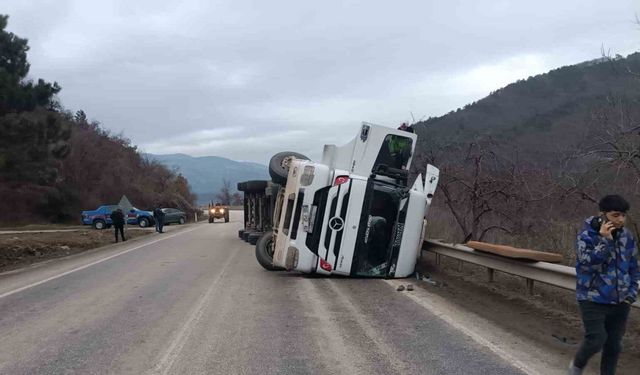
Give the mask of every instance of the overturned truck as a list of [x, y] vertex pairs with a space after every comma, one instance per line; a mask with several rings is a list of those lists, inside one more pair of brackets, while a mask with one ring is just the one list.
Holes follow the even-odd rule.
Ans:
[[240, 237], [256, 245], [256, 259], [267, 270], [284, 269], [307, 273], [330, 274], [365, 277], [405, 277], [413, 273], [420, 250], [424, 226], [423, 222], [438, 182], [439, 170], [431, 165], [409, 186], [409, 172], [418, 136], [410, 132], [364, 123], [355, 138], [344, 146], [325, 145], [321, 162], [312, 161], [303, 155], [292, 152], [281, 152], [272, 157], [268, 168], [273, 181], [249, 181], [238, 184], [238, 189], [244, 192], [244, 229], [239, 232]]

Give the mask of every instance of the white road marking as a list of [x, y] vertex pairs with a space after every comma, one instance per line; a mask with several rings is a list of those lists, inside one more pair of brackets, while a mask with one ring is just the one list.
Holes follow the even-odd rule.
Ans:
[[90, 267], [125, 254], [153, 244], [176, 236], [190, 232], [202, 227], [203, 226], [197, 226], [197, 227], [179, 232], [172, 235], [166, 236], [150, 242], [143, 244], [137, 246], [87, 264], [70, 270], [30, 284], [4, 293], [0, 295], [0, 299], [20, 292], [28, 289], [48, 282], [65, 276], [70, 274]]
[[401, 374], [416, 373], [416, 370], [411, 368], [411, 365], [401, 360], [401, 356], [393, 346], [387, 344], [378, 332], [378, 330], [368, 322], [365, 316], [346, 294], [341, 290], [334, 280], [326, 279], [325, 281], [329, 286], [339, 303], [349, 311], [350, 315], [356, 322], [365, 335], [370, 339], [375, 346], [378, 353], [384, 353], [388, 356], [386, 359], [395, 372]]
[[150, 374], [169, 374], [174, 363], [182, 351], [184, 346], [201, 319], [204, 312], [211, 302], [211, 296], [222, 277], [231, 263], [240, 252], [234, 252], [229, 257], [222, 267], [220, 271], [206, 291], [202, 295], [199, 299], [196, 305], [189, 315], [187, 319], [176, 335], [171, 341], [171, 343], [166, 351]]
[[[511, 353], [500, 346], [485, 338], [485, 334], [480, 333], [480, 327], [487, 327], [490, 325], [487, 321], [482, 324], [466, 324], [455, 318], [457, 314], [453, 308], [448, 307], [445, 300], [436, 296], [430, 296], [428, 298], [420, 292], [421, 288], [417, 287], [415, 291], [403, 292], [403, 295], [409, 298], [441, 319], [457, 330], [461, 332], [473, 340], [480, 345], [487, 348], [514, 367], [529, 375], [546, 375], [555, 374], [556, 372], [546, 368], [544, 373], [523, 362]], [[395, 289], [398, 285], [407, 283], [400, 280], [382, 280]], [[436, 301], [431, 299], [438, 299]]]
[[302, 278], [298, 285], [300, 291], [300, 295], [304, 297], [305, 302], [311, 313], [310, 316], [316, 323], [311, 325], [314, 340], [318, 342], [319, 354], [322, 358], [322, 363], [326, 364], [335, 374], [366, 375], [374, 372], [366, 358], [366, 353], [364, 353], [356, 346], [348, 342], [344, 332], [341, 329], [336, 318], [336, 314], [328, 308], [323, 298], [315, 288], [322, 288], [322, 285], [316, 284], [315, 280]]
[[74, 232], [82, 230], [83, 229], [55, 229], [51, 230], [25, 230], [21, 231], [17, 230], [13, 231], [0, 231], [0, 235], [21, 234], [28, 234], [49, 233]]

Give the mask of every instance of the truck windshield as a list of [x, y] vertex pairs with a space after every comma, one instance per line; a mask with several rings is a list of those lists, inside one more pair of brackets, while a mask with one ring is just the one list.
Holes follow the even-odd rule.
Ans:
[[412, 142], [411, 138], [390, 134], [385, 137], [375, 162], [373, 170], [375, 171], [379, 165], [385, 165], [392, 168], [399, 169], [405, 169], [411, 156]]
[[398, 209], [402, 194], [397, 187], [392, 186], [374, 180], [370, 180], [366, 191], [355, 250], [351, 274], [357, 276], [382, 276], [388, 273], [391, 266], [390, 262], [392, 248], [391, 243], [392, 236], [398, 215]]

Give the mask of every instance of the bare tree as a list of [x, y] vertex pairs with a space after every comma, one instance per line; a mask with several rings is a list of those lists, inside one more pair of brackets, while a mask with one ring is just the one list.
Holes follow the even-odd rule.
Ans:
[[233, 196], [231, 188], [231, 184], [228, 180], [224, 179], [223, 180], [223, 185], [219, 191], [216, 195], [216, 199], [221, 203], [225, 205], [230, 205], [232, 200]]
[[522, 215], [525, 209], [548, 199], [554, 194], [554, 190], [548, 188], [551, 175], [546, 171], [538, 169], [520, 162], [515, 152], [509, 157], [499, 156], [498, 151], [501, 147], [489, 140], [461, 145], [450, 144], [445, 147], [434, 147], [422, 155], [429, 162], [439, 166], [442, 173], [438, 188], [438, 194], [442, 194], [444, 203], [454, 218], [462, 234], [464, 241], [485, 239], [490, 233], [499, 232], [510, 234], [521, 233], [530, 221], [530, 216]]
[[243, 205], [243, 199], [242, 195], [238, 192], [235, 192], [232, 197], [232, 203], [234, 206], [238, 206]]
[[[624, 98], [608, 97], [606, 103], [594, 109], [585, 125], [585, 138], [568, 158], [568, 163], [574, 167], [588, 165], [588, 169], [592, 172], [597, 170], [601, 180], [607, 184], [624, 179], [626, 183], [630, 183], [636, 186], [640, 186], [640, 120], [640, 112], [637, 108], [638, 103]], [[629, 180], [632, 175], [633, 179]]]

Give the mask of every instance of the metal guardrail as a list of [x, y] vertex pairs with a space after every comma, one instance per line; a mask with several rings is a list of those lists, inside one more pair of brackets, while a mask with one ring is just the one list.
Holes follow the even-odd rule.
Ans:
[[[440, 264], [440, 256], [444, 256], [460, 260], [461, 261], [487, 267], [489, 280], [493, 282], [494, 271], [498, 271], [525, 278], [527, 282], [527, 287], [530, 294], [533, 293], [534, 280], [535, 281], [569, 290], [576, 290], [576, 272], [574, 268], [545, 262], [528, 262], [476, 251], [466, 246], [457, 244], [449, 244], [435, 240], [425, 240], [423, 244], [422, 249], [436, 254], [436, 263]], [[636, 308], [640, 308], [640, 303], [636, 302], [632, 306]]]

